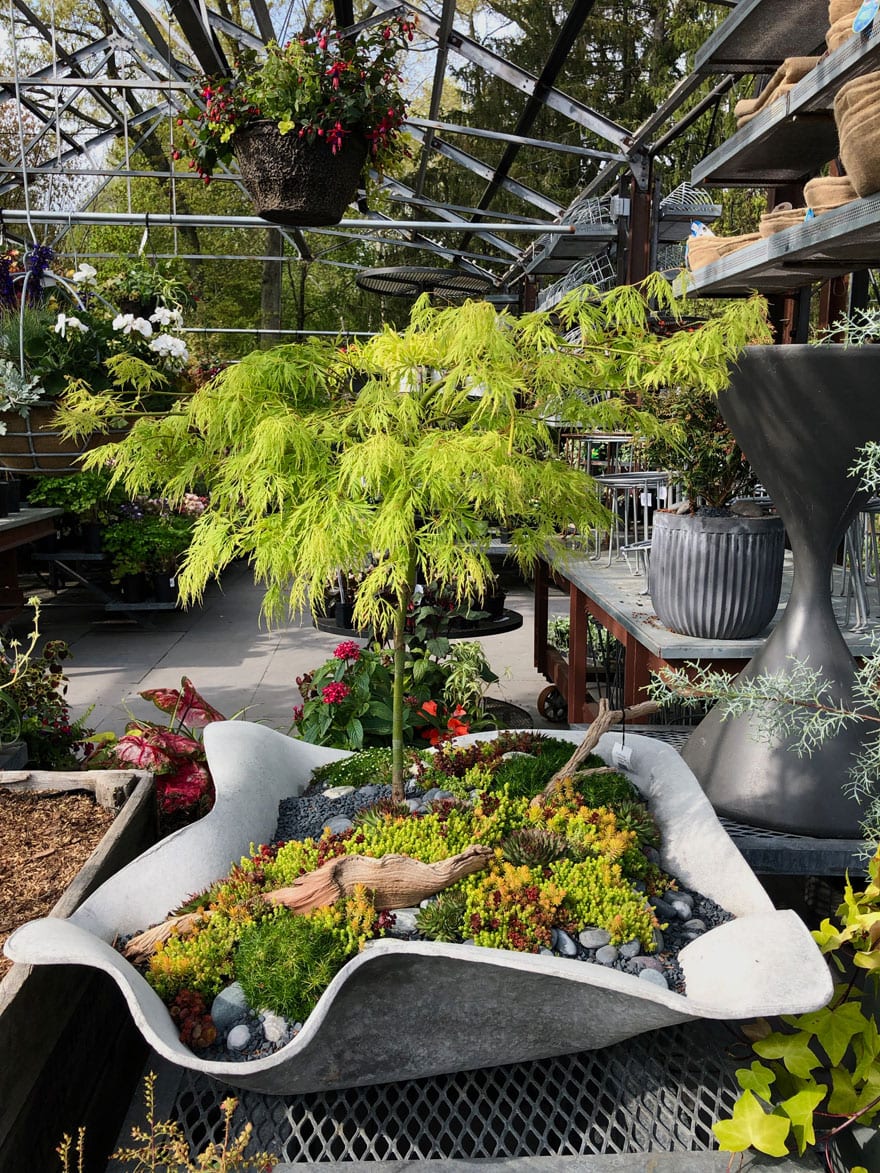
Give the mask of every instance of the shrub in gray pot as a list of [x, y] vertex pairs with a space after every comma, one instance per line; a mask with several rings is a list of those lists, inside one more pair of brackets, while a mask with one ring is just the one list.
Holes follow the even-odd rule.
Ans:
[[784, 550], [784, 526], [778, 517], [752, 509], [756, 516], [745, 516], [729, 503], [754, 489], [755, 480], [747, 461], [719, 412], [717, 397], [704, 390], [685, 386], [651, 392], [647, 404], [658, 418], [679, 424], [679, 440], [653, 439], [646, 446], [645, 455], [651, 466], [668, 468], [685, 489], [685, 501], [677, 511], [655, 512], [649, 574], [649, 589], [655, 610], [663, 625], [682, 634], [707, 639], [745, 639], [759, 634], [775, 615], [780, 596]]

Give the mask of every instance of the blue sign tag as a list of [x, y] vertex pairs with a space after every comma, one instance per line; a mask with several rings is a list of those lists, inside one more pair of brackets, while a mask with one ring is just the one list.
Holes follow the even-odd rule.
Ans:
[[854, 32], [860, 32], [869, 27], [872, 23], [880, 6], [880, 0], [864, 0], [853, 22], [853, 28]]
[[815, 214], [813, 208], [808, 208], [804, 218], [805, 222], [807, 222], [815, 218]]

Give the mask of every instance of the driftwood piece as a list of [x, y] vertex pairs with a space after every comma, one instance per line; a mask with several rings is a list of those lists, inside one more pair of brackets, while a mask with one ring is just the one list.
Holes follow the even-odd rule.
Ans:
[[303, 913], [332, 903], [344, 896], [352, 895], [357, 885], [370, 889], [376, 909], [393, 909], [413, 906], [469, 875], [485, 868], [494, 853], [489, 846], [472, 845], [458, 855], [430, 864], [403, 855], [391, 854], [376, 858], [359, 855], [341, 856], [296, 880], [291, 887], [267, 893], [264, 898], [272, 904], [282, 904], [296, 912]]
[[[262, 898], [268, 903], [283, 906], [302, 914], [333, 903], [342, 897], [352, 895], [359, 884], [371, 891], [376, 909], [393, 909], [413, 906], [469, 875], [485, 868], [494, 853], [490, 847], [476, 844], [456, 855], [430, 865], [403, 855], [391, 854], [378, 858], [356, 855], [338, 857], [296, 880], [292, 886], [265, 893]], [[202, 920], [211, 915], [210, 910], [200, 910], [172, 918], [130, 939], [123, 949], [123, 955], [135, 964], [143, 964], [160, 944], [174, 934], [182, 936], [192, 932]]]
[[572, 776], [579, 764], [590, 755], [598, 743], [602, 735], [614, 725], [622, 721], [637, 719], [659, 711], [659, 703], [652, 701], [646, 701], [623, 710], [611, 710], [607, 699], [603, 698], [599, 701], [597, 715], [589, 727], [583, 740], [568, 760], [550, 779], [542, 792], [533, 799], [530, 805], [535, 806], [543, 805], [556, 790], [563, 778]]

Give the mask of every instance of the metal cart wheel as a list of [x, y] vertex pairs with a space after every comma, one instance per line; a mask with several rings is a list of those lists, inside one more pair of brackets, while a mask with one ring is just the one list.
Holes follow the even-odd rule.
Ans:
[[549, 685], [541, 691], [537, 698], [536, 705], [539, 714], [548, 721], [555, 723], [566, 723], [568, 716], [567, 701], [556, 685]]

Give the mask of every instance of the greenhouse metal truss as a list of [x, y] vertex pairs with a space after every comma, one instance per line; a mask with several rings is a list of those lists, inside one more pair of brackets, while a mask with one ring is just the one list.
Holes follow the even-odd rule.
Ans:
[[[437, 262], [491, 282], [501, 292], [523, 287], [524, 279], [550, 273], [557, 279], [580, 263], [584, 270], [623, 277], [618, 219], [637, 220], [637, 201], [651, 201], [651, 136], [696, 87], [688, 78], [652, 121], [632, 134], [609, 118], [564, 94], [555, 84], [576, 38], [582, 34], [596, 0], [575, 0], [538, 77], [463, 34], [455, 25], [455, 0], [443, 0], [440, 16], [395, 0], [375, 0], [370, 17], [356, 25], [352, 0], [333, 0], [337, 25], [353, 31], [399, 12], [418, 16], [420, 36], [434, 43], [436, 57], [427, 118], [409, 117], [405, 129], [423, 147], [415, 178], [409, 185], [387, 176], [380, 183], [393, 206], [409, 213], [395, 218], [370, 208], [362, 195], [356, 215], [334, 228], [306, 230], [355, 241], [384, 243], [433, 255]], [[166, 127], [172, 149], [182, 133], [176, 121], [191, 102], [192, 78], [199, 73], [224, 76], [230, 68], [220, 41], [257, 49], [278, 35], [265, 0], [249, 0], [249, 30], [235, 24], [200, 0], [171, 0], [163, 11], [145, 0], [101, 5], [105, 35], [87, 43], [70, 45], [73, 34], [42, 18], [26, 0], [0, 0], [5, 7], [12, 72], [0, 79], [0, 126], [5, 127], [6, 158], [0, 160], [0, 209], [14, 192], [20, 207], [3, 210], [0, 230], [36, 240], [36, 227], [50, 228], [55, 248], [73, 225], [89, 223], [144, 225], [183, 228], [201, 225], [265, 230], [267, 223], [255, 216], [199, 217], [180, 211], [178, 193], [194, 176], [171, 168], [134, 168], [133, 159], [157, 129]], [[439, 120], [441, 91], [451, 53], [513, 87], [525, 97], [517, 123], [510, 131], [457, 125]], [[568, 153], [597, 161], [597, 179], [567, 207], [511, 176], [512, 165], [523, 147]], [[157, 178], [167, 190], [168, 210], [145, 213], [132, 210], [120, 213], [96, 210], [96, 201], [111, 179]], [[435, 152], [484, 180], [482, 195], [473, 207], [453, 206], [431, 197], [427, 163]], [[529, 136], [539, 113], [545, 105], [573, 121], [596, 146], [565, 145]], [[461, 136], [503, 144], [499, 159], [491, 166], [455, 144]], [[53, 61], [29, 73], [22, 59], [26, 36], [42, 40]], [[302, 229], [281, 228], [282, 237], [301, 260], [314, 259]], [[498, 192], [512, 193], [526, 207], [523, 215], [492, 212]], [[235, 169], [217, 173], [219, 181], [241, 186]], [[105, 155], [114, 143], [122, 163], [109, 166]], [[602, 215], [583, 216], [584, 203], [603, 206]], [[713, 90], [716, 99], [730, 82], [724, 78]], [[632, 223], [629, 240], [639, 238]], [[260, 257], [259, 247], [245, 255]]]

